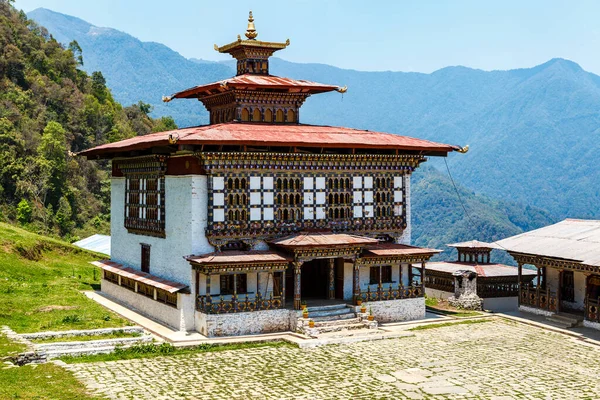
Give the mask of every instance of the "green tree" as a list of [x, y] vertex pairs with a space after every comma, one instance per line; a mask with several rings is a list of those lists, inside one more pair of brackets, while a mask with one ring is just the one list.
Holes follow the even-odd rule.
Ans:
[[23, 199], [19, 202], [19, 203], [17, 207], [17, 220], [22, 224], [24, 224], [30, 222], [31, 218], [32, 210], [31, 206], [27, 200]]
[[50, 198], [45, 199], [44, 204], [50, 203], [56, 205], [64, 192], [66, 184], [65, 179], [66, 162], [67, 158], [66, 137], [66, 132], [62, 126], [58, 122], [51, 121], [46, 126], [43, 132], [42, 139], [38, 151], [43, 158], [47, 161], [50, 173], [49, 186], [49, 190]]
[[79, 66], [83, 66], [84, 65], [82, 53], [82, 50], [80, 46], [76, 40], [73, 40], [73, 41], [69, 43], [69, 49], [73, 54]]
[[56, 213], [55, 222], [59, 229], [62, 236], [66, 235], [70, 233], [74, 227], [74, 223], [72, 219], [72, 209], [70, 204], [66, 197], [60, 197], [58, 208]]

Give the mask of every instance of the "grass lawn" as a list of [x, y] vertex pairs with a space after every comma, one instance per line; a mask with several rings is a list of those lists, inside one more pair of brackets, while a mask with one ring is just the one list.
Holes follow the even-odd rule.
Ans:
[[88, 263], [93, 260], [105, 257], [75, 247], [67, 243], [35, 234], [5, 223], [0, 223], [0, 325], [7, 325], [18, 333], [54, 330], [87, 329], [124, 326], [130, 324], [126, 320], [113, 313], [86, 297], [80, 291], [98, 288], [100, 281], [100, 270]]

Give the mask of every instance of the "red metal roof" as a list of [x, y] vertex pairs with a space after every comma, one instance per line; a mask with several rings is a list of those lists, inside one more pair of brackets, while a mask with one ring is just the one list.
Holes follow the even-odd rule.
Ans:
[[174, 293], [186, 288], [188, 287], [183, 284], [163, 279], [153, 275], [136, 270], [108, 260], [93, 261], [92, 264], [121, 276], [164, 290], [170, 293]]
[[[426, 270], [430, 270], [449, 273], [461, 270], [467, 270], [475, 272], [482, 277], [488, 277], [517, 276], [518, 272], [517, 268], [501, 264], [477, 264], [458, 262], [428, 262], [426, 265]], [[522, 271], [522, 276], [533, 276], [538, 275], [536, 271], [523, 268]]]
[[102, 154], [135, 150], [148, 149], [152, 147], [169, 145], [169, 136], [177, 138], [177, 145], [231, 145], [301, 147], [356, 148], [371, 149], [391, 149], [427, 152], [446, 153], [460, 149], [459, 147], [400, 135], [341, 127], [323, 126], [318, 125], [250, 123], [229, 122], [227, 123], [187, 128], [135, 137], [117, 142], [102, 145], [80, 152], [79, 155], [94, 156]]
[[189, 256], [185, 258], [189, 261], [198, 264], [214, 265], [229, 264], [240, 264], [261, 262], [268, 263], [286, 263], [292, 260], [289, 258], [276, 252], [270, 251], [224, 251], [195, 256]]
[[368, 246], [366, 250], [367, 253], [366, 256], [386, 256], [409, 255], [431, 255], [443, 252], [441, 250], [427, 248], [424, 248], [400, 244], [386, 243], [382, 243], [376, 245]]
[[170, 98], [177, 98], [202, 97], [203, 95], [214, 94], [214, 90], [225, 91], [230, 88], [239, 89], [266, 89], [287, 90], [293, 92], [322, 93], [337, 90], [339, 86], [323, 84], [305, 80], [297, 80], [289, 78], [266, 75], [243, 74], [238, 76], [207, 84], [193, 87], [173, 94]]
[[309, 232], [300, 232], [300, 233], [271, 241], [272, 244], [288, 248], [316, 247], [329, 246], [348, 246], [374, 244], [379, 242], [377, 239], [348, 234]]

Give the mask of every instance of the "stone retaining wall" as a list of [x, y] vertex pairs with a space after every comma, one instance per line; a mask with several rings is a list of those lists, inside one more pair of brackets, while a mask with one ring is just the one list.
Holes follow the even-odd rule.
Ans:
[[[381, 323], [406, 321], [424, 319], [425, 317], [425, 298], [421, 297], [420, 298], [378, 301], [373, 301], [365, 303], [367, 308], [367, 312], [372, 311], [375, 320]], [[355, 306], [356, 313], [360, 312], [360, 306]]]
[[29, 340], [48, 339], [82, 336], [107, 335], [117, 332], [121, 332], [129, 334], [143, 334], [144, 332], [143, 328], [138, 326], [128, 326], [130, 327], [114, 328], [107, 328], [84, 330], [56, 331], [52, 331], [31, 333], [19, 334], [20, 337]]
[[281, 332], [293, 330], [295, 329], [297, 314], [295, 310], [281, 309], [269, 310], [223, 314], [205, 314], [200, 312], [196, 312], [196, 327], [199, 332], [209, 337], [218, 336], [234, 336], [263, 333]]

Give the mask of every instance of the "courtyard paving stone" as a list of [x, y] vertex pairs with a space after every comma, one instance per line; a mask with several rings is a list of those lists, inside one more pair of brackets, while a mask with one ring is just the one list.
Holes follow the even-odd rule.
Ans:
[[500, 319], [480, 324], [459, 325], [416, 331], [413, 337], [305, 349], [282, 347], [268, 347], [146, 359], [76, 364], [67, 366], [92, 392], [113, 399], [269, 399], [534, 399], [600, 399], [600, 385], [595, 384], [594, 377], [600, 376], [600, 349], [536, 327]]

